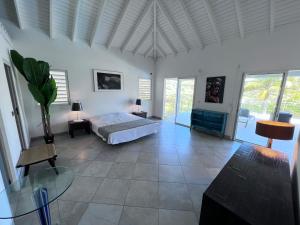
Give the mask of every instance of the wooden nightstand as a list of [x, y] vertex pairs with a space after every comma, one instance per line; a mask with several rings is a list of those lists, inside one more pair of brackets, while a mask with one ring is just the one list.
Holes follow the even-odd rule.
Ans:
[[147, 112], [140, 111], [142, 112], [132, 112], [132, 114], [143, 118], [147, 118]]
[[85, 119], [82, 121], [68, 121], [69, 132], [69, 136], [70, 134], [71, 138], [74, 138], [74, 132], [75, 130], [79, 130], [84, 129], [89, 135], [91, 132], [90, 121]]

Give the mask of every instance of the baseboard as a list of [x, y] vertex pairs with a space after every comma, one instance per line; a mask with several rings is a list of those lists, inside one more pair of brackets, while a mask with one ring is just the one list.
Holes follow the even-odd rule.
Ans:
[[162, 118], [157, 116], [151, 116], [148, 118], [152, 119], [151, 118], [155, 119], [162, 120]]
[[[29, 146], [31, 146], [31, 142], [35, 140], [38, 140], [44, 138], [44, 136], [38, 136], [34, 137], [31, 137], [30, 140]], [[69, 132], [65, 131], [60, 132], [52, 134], [55, 135], [53, 136], [58, 135], [67, 134]]]

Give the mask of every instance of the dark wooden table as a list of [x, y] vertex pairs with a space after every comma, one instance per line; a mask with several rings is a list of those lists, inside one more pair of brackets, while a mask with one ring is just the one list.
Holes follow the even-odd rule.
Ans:
[[243, 144], [232, 157], [205, 192], [203, 196], [202, 206], [199, 225], [204, 225], [265, 225], [295, 225], [295, 220], [293, 210], [292, 193], [290, 173], [288, 159], [284, 154], [271, 149], [253, 145], [247, 145]]
[[89, 135], [91, 132], [91, 128], [90, 121], [86, 119], [82, 120], [84, 121], [68, 121], [69, 132], [69, 136], [70, 134], [71, 138], [74, 138], [74, 131], [76, 130], [80, 130], [84, 129]]
[[140, 112], [132, 112], [132, 114], [143, 118], [147, 118], [147, 112], [142, 111]]

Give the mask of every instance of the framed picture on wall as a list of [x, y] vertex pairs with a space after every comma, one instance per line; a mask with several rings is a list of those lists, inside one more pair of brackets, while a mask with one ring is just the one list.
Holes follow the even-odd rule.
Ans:
[[123, 75], [121, 72], [107, 71], [94, 69], [93, 71], [94, 85], [94, 90], [97, 91], [115, 91], [122, 90], [123, 88]]
[[206, 83], [206, 87], [205, 102], [214, 103], [223, 103], [224, 92], [225, 84], [225, 76], [221, 76], [217, 77], [208, 77]]

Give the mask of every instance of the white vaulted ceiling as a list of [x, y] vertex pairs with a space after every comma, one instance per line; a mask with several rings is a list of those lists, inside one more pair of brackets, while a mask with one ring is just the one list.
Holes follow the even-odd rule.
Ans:
[[195, 48], [203, 48], [208, 45], [216, 43], [220, 44], [227, 39], [238, 37], [243, 38], [257, 31], [273, 32], [280, 26], [300, 21], [300, 0], [294, 0], [165, 0], [0, 0], [0, 17], [9, 20], [14, 23], [21, 29], [33, 28], [45, 33], [54, 39], [62, 35], [67, 37], [74, 41], [84, 41], [92, 47], [100, 45], [110, 48], [117, 48], [123, 52], [127, 51], [147, 57], [157, 58], [188, 51]]

